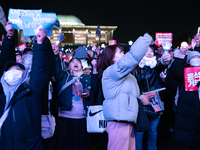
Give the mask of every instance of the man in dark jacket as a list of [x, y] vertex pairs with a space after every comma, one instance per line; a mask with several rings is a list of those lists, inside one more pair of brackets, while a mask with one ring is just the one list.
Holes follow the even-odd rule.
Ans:
[[[47, 97], [48, 85], [51, 78], [54, 73], [55, 63], [54, 55], [52, 51], [50, 42], [46, 35], [44, 30], [40, 28], [40, 31], [37, 35], [37, 43], [33, 43], [33, 59], [32, 72], [29, 85], [25, 82], [28, 75], [28, 70], [21, 64], [11, 61], [7, 62], [4, 68], [4, 72], [1, 78], [0, 93], [0, 118], [6, 110], [8, 110], [8, 114], [5, 120], [2, 125], [1, 129], [0, 144], [0, 150], [12, 150], [16, 149], [25, 150], [39, 150], [43, 149], [42, 147], [41, 130], [41, 124], [42, 104]], [[7, 47], [14, 41], [5, 38], [3, 42], [7, 43]], [[2, 50], [2, 54], [4, 53]]]

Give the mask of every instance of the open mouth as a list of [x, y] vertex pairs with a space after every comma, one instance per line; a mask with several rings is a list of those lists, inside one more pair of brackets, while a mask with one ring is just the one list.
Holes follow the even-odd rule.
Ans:
[[78, 68], [77, 64], [76, 66], [75, 64], [74, 68]]

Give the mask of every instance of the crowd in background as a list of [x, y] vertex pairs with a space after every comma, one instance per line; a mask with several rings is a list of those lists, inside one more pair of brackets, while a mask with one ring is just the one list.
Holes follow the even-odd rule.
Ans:
[[[8, 22], [6, 26], [7, 33], [2, 42], [0, 57], [0, 74], [1, 78], [0, 89], [0, 118], [4, 115], [5, 119], [0, 127], [0, 150], [23, 149], [37, 150], [41, 149], [72, 150], [91, 150], [89, 149], [110, 150], [142, 150], [145, 142], [148, 150], [157, 150], [158, 125], [161, 118], [163, 118], [164, 122], [159, 130], [166, 128], [173, 133], [173, 138], [176, 143], [176, 149], [185, 150], [195, 150], [200, 149], [200, 104], [199, 91], [185, 91], [184, 76], [184, 68], [189, 67], [200, 67], [200, 44], [199, 46], [200, 35], [198, 34], [194, 37], [197, 45], [193, 48], [188, 48], [188, 46], [182, 46], [178, 49], [170, 49], [169, 53], [164, 53], [164, 49], [155, 45], [152, 38], [149, 34], [145, 34], [137, 39], [133, 44], [123, 47], [119, 44], [107, 46], [102, 49], [90, 46], [80, 46], [73, 53], [64, 51], [55, 44], [51, 44], [42, 28], [37, 35], [37, 40], [33, 42], [33, 47], [27, 47], [23, 51], [15, 50], [14, 28]], [[141, 132], [135, 131], [135, 124], [137, 123], [138, 111], [138, 100], [140, 100], [143, 106], [150, 106], [151, 102], [145, 97], [144, 93], [161, 89], [166, 88], [158, 93], [164, 105], [164, 111], [160, 111], [153, 116], [146, 114], [150, 122], [150, 127], [147, 132], [147, 139], [143, 138], [145, 132]], [[88, 133], [86, 124], [87, 108], [91, 105], [103, 105], [104, 116], [107, 121], [107, 128], [105, 133]], [[41, 134], [41, 116], [50, 113], [55, 119], [56, 126], [54, 134], [51, 138], [42, 139]], [[62, 87], [69, 83], [65, 88]]]

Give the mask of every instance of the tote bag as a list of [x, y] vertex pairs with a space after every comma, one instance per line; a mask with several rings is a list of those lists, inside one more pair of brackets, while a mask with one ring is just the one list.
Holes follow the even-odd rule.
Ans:
[[102, 133], [106, 131], [107, 122], [106, 121], [103, 114], [103, 110], [102, 105], [96, 105], [92, 106], [89, 106], [88, 109], [86, 121], [87, 121], [87, 132], [92, 133]]

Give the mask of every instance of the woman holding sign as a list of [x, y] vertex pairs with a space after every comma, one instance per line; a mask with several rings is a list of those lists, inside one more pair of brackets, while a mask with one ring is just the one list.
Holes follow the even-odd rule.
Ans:
[[[200, 53], [196, 51], [193, 51], [189, 53], [186, 58], [186, 53], [188, 52], [187, 48], [181, 47], [179, 51], [176, 51], [174, 57], [175, 61], [173, 63], [171, 68], [169, 69], [170, 73], [175, 80], [179, 83], [178, 91], [179, 97], [178, 99], [176, 112], [174, 130], [174, 140], [176, 141], [176, 145], [175, 145], [177, 150], [195, 150], [200, 149], [200, 108], [199, 93], [199, 89], [195, 90], [195, 86], [199, 87], [199, 77], [200, 57]], [[188, 74], [187, 75], [188, 70], [190, 70], [193, 69], [193, 71]], [[192, 88], [189, 91], [188, 88]]]
[[[134, 72], [136, 77], [137, 78], [141, 93], [143, 93], [139, 98], [146, 109], [144, 110], [147, 111], [147, 109], [149, 113], [146, 112], [148, 118], [150, 122], [150, 128], [148, 131], [148, 150], [156, 150], [157, 148], [157, 128], [160, 118], [160, 111], [163, 110], [162, 105], [163, 104], [158, 104], [162, 102], [161, 101], [159, 97], [158, 91], [163, 90], [164, 90], [161, 78], [160, 78], [159, 74], [167, 68], [167, 66], [166, 62], [169, 62], [171, 58], [169, 53], [163, 53], [162, 58], [161, 56], [161, 61], [157, 61], [155, 56], [154, 55], [154, 47], [151, 45], [148, 49], [145, 55], [140, 62], [138, 66], [135, 70]], [[142, 145], [143, 141], [143, 136], [144, 132], [135, 132], [136, 142], [136, 150], [141, 150], [143, 149]], [[156, 113], [150, 113], [152, 112], [150, 111], [154, 112]]]

